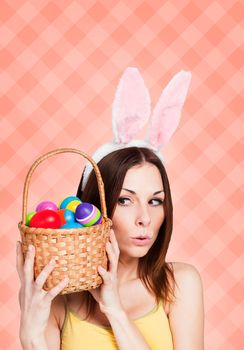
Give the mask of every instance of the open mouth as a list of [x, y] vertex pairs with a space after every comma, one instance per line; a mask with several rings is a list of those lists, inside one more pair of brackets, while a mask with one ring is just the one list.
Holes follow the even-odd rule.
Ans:
[[139, 236], [137, 237], [132, 237], [133, 239], [146, 240], [151, 238], [148, 236]]
[[148, 236], [143, 237], [139, 236], [140, 237], [136, 237], [132, 238], [134, 237], [131, 238], [134, 244], [137, 245], [145, 245], [149, 244], [150, 240], [150, 237]]

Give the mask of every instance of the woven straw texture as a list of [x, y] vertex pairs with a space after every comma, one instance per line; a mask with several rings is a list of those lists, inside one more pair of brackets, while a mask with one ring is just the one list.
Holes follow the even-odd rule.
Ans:
[[36, 278], [47, 263], [54, 257], [57, 265], [48, 278], [44, 286], [44, 290], [49, 290], [59, 283], [67, 276], [69, 277], [69, 283], [67, 287], [62, 290], [61, 294], [76, 292], [92, 289], [97, 287], [103, 282], [97, 271], [99, 265], [107, 269], [107, 260], [106, 256], [105, 245], [108, 239], [111, 225], [109, 219], [103, 223], [89, 228], [64, 230], [40, 229], [31, 228], [24, 225], [19, 225], [23, 246], [23, 251], [25, 256], [29, 244], [33, 244], [36, 249], [36, 253], [34, 269], [34, 274]]
[[[81, 151], [74, 149], [62, 148], [47, 153], [39, 157], [32, 165], [26, 177], [23, 194], [22, 219], [18, 226], [20, 231], [23, 244], [23, 252], [25, 257], [29, 244], [35, 245], [35, 255], [34, 274], [35, 278], [39, 275], [42, 270], [53, 257], [57, 265], [48, 277], [44, 286], [44, 290], [49, 290], [54, 287], [66, 277], [69, 277], [69, 284], [62, 290], [61, 294], [76, 292], [96, 288], [103, 282], [97, 270], [99, 265], [107, 269], [107, 261], [105, 245], [108, 240], [112, 222], [107, 217], [107, 213], [105, 199], [104, 187], [100, 172], [94, 160], [88, 155]], [[102, 223], [94, 226], [77, 229], [48, 229], [31, 227], [25, 226], [25, 220], [27, 212], [29, 187], [33, 173], [38, 166], [49, 158], [62, 153], [69, 153], [78, 154], [87, 159], [92, 165], [96, 175], [101, 204]]]

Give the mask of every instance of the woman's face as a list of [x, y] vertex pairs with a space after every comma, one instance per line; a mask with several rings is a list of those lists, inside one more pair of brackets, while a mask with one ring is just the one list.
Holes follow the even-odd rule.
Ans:
[[132, 257], [141, 257], [145, 255], [154, 243], [157, 237], [159, 229], [162, 224], [165, 217], [165, 213], [163, 204], [164, 198], [163, 184], [160, 173], [157, 167], [150, 163], [143, 163], [145, 164], [132, 167], [126, 174], [120, 195], [112, 218], [114, 231], [119, 245], [121, 255], [126, 255]]

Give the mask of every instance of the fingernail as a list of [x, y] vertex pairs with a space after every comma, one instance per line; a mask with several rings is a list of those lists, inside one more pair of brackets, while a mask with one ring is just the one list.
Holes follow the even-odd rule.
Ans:
[[55, 265], [56, 263], [55, 257], [54, 259], [53, 257], [50, 261], [51, 266], [52, 265]]
[[32, 247], [34, 246], [30, 244], [28, 247], [28, 251], [31, 252], [33, 252], [34, 247]]
[[65, 284], [69, 282], [69, 278], [67, 277], [65, 277], [63, 281]]

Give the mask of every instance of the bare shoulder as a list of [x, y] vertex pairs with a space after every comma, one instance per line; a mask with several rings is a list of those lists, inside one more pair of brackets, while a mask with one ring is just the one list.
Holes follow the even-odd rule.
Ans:
[[65, 303], [64, 296], [62, 295], [57, 295], [53, 300], [51, 305], [51, 309], [50, 314], [57, 324], [59, 329], [61, 329], [65, 318]]
[[66, 304], [67, 302], [70, 308], [76, 311], [80, 309], [81, 307], [82, 294], [81, 292], [74, 293], [66, 295], [61, 295], [61, 294], [55, 297], [52, 302], [50, 316], [51, 316], [53, 320], [55, 320], [60, 330], [62, 329], [65, 320], [66, 312]]
[[173, 335], [175, 347], [181, 349], [203, 349], [204, 347], [203, 343], [204, 333], [204, 311], [203, 288], [202, 278], [196, 267], [190, 264], [179, 262], [172, 263], [176, 285], [175, 288], [175, 300], [170, 305], [169, 317], [171, 329]]
[[203, 284], [201, 276], [199, 272], [196, 267], [190, 264], [182, 262], [173, 262], [172, 264], [174, 272], [175, 282], [176, 282], [175, 291], [175, 300], [170, 306], [170, 312], [172, 313], [173, 310], [178, 310], [179, 305], [192, 305], [194, 302], [199, 303], [203, 303]]
[[202, 280], [199, 272], [195, 266], [194, 265], [182, 262], [172, 262], [172, 264], [174, 272], [174, 276], [177, 284], [185, 284], [189, 285], [190, 282], [195, 283], [199, 285], [202, 285]]
[[51, 307], [50, 313], [47, 326], [45, 332], [45, 336], [47, 344], [47, 348], [50, 349], [60, 349], [60, 332], [62, 328], [61, 323], [60, 323], [62, 318], [65, 314], [65, 309], [63, 305], [62, 298], [61, 296], [56, 296], [52, 302]]
[[183, 299], [187, 298], [187, 296], [191, 297], [194, 293], [201, 294], [203, 289], [202, 280], [199, 272], [196, 267], [190, 264], [182, 262], [169, 262], [170, 266], [171, 265], [173, 272], [175, 284], [171, 279], [170, 281], [172, 289], [174, 289], [175, 299], [172, 303], [167, 303], [165, 309], [168, 315], [173, 308], [176, 303]]

